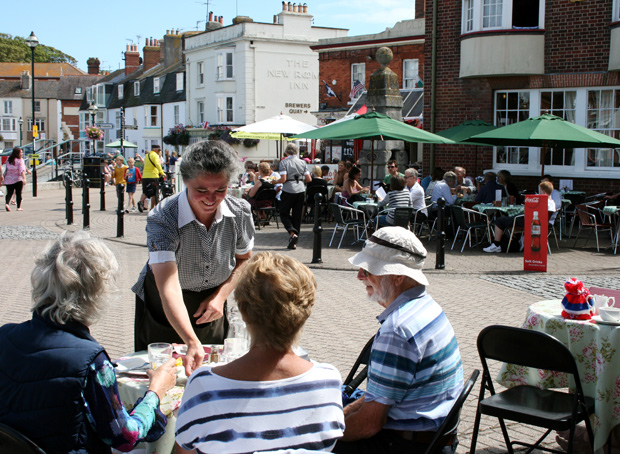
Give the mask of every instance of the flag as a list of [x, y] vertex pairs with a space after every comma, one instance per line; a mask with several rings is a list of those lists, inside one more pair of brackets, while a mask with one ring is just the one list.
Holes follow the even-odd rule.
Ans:
[[358, 80], [355, 80], [350, 92], [349, 97], [352, 99], [356, 99], [365, 88], [363, 84]]
[[323, 81], [325, 88], [327, 97], [334, 97], [339, 100], [338, 96], [335, 93], [329, 85], [323, 80]]
[[366, 113], [367, 113], [367, 106], [365, 104], [356, 112], [354, 112], [358, 115], [362, 115]]

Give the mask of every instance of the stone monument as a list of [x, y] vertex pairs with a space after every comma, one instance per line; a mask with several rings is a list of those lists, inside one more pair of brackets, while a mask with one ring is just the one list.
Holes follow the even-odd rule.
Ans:
[[[367, 107], [369, 111], [375, 111], [385, 114], [398, 121], [402, 121], [402, 113], [403, 101], [399, 90], [398, 75], [386, 66], [393, 60], [393, 52], [387, 47], [382, 47], [377, 50], [375, 57], [382, 67], [371, 74], [367, 96]], [[386, 162], [393, 156], [397, 160], [402, 171], [403, 166], [408, 163], [403, 141], [397, 140], [374, 140], [374, 160], [371, 155], [372, 145], [371, 140], [365, 140], [360, 155], [360, 163], [362, 167], [362, 179], [371, 178], [371, 162], [374, 166], [372, 171], [373, 181], [382, 181], [387, 172]]]

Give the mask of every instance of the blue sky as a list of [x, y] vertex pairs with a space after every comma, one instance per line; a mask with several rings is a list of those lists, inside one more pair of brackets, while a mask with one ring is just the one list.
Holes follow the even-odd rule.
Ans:
[[[86, 60], [90, 57], [99, 57], [102, 69], [116, 70], [123, 64], [122, 53], [129, 42], [138, 43], [141, 50], [146, 37], [162, 38], [167, 29], [195, 30], [204, 28], [204, 22], [207, 12], [207, 0], [113, 0], [82, 2], [63, 0], [31, 0], [23, 2], [5, 1], [2, 7], [3, 22], [0, 31], [15, 36], [27, 37], [33, 30], [41, 43], [54, 47], [76, 58], [80, 69], [86, 70]], [[314, 16], [314, 25], [349, 29], [349, 36], [381, 32], [401, 20], [414, 19], [414, 0], [304, 0], [308, 5], [308, 12]], [[224, 25], [230, 25], [233, 18], [237, 15], [249, 16], [257, 22], [273, 22], [273, 16], [282, 10], [281, 0], [209, 0], [208, 9], [218, 16], [224, 16]]]

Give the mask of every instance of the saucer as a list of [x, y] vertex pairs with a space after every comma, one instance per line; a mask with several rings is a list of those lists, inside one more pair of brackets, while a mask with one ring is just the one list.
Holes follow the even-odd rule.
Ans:
[[620, 326], [620, 321], [608, 321], [604, 320], [599, 316], [601, 315], [596, 315], [591, 318], [598, 324], [608, 325], [615, 326]]

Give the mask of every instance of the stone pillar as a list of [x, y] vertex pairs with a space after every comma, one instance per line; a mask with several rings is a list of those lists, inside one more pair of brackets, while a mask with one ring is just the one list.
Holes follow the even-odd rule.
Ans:
[[[402, 111], [403, 101], [400, 93], [397, 74], [386, 66], [393, 60], [393, 53], [388, 47], [381, 47], [376, 54], [376, 60], [381, 64], [381, 68], [371, 74], [367, 96], [367, 105], [369, 112], [373, 110], [387, 115], [398, 121], [402, 121]], [[382, 181], [387, 172], [386, 162], [393, 156], [398, 162], [401, 173], [407, 163], [407, 154], [404, 148], [404, 142], [399, 140], [374, 140], [374, 153], [371, 153], [373, 142], [365, 139], [360, 155], [360, 163], [362, 167], [362, 179], [371, 178], [371, 162], [373, 166], [373, 181]], [[370, 155], [374, 154], [374, 158]]]

